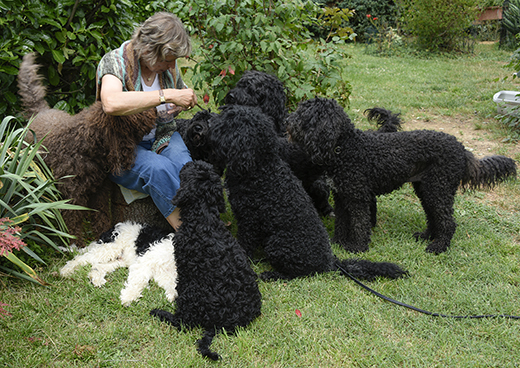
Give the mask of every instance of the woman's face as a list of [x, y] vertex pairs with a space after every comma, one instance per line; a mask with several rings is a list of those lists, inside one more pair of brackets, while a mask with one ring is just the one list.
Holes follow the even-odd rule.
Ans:
[[151, 66], [149, 66], [150, 71], [157, 73], [162, 73], [168, 70], [169, 69], [174, 69], [175, 67], [176, 58], [173, 56], [166, 56], [164, 60], [160, 61], [158, 61], [155, 65]]

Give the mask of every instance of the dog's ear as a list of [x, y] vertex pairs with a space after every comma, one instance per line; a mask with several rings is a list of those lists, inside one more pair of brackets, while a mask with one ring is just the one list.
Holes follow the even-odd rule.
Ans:
[[342, 126], [347, 126], [351, 125], [350, 120], [339, 104], [333, 100], [316, 98], [302, 102], [294, 113], [290, 114], [287, 120], [290, 139], [301, 146], [307, 153], [315, 165], [326, 165], [334, 158], [338, 139], [342, 130]]

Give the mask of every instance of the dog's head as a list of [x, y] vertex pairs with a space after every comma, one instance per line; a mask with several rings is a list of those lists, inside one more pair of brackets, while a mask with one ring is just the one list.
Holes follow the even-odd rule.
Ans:
[[271, 119], [264, 114], [258, 108], [236, 105], [226, 105], [221, 107], [221, 113], [210, 120], [210, 129], [208, 141], [212, 149], [209, 161], [219, 168], [227, 167], [228, 172], [232, 172], [237, 175], [246, 175], [254, 171], [267, 160], [272, 160], [274, 155], [278, 155], [279, 142]]
[[234, 88], [228, 92], [224, 100], [225, 104], [252, 106], [260, 108], [262, 112], [272, 118], [275, 125], [275, 129], [278, 134], [282, 134], [286, 132], [285, 121], [287, 115], [286, 104], [286, 89], [283, 84], [277, 77], [260, 71], [251, 70], [245, 72]]
[[287, 120], [289, 137], [292, 142], [299, 144], [310, 157], [313, 163], [317, 165], [326, 165], [331, 162], [336, 154], [336, 149], [340, 134], [346, 129], [352, 129], [354, 128], [348, 116], [340, 105], [335, 100], [331, 99], [314, 98], [300, 103], [297, 109], [294, 113], [290, 114]]
[[172, 201], [173, 205], [180, 207], [182, 217], [182, 209], [192, 210], [199, 209], [211, 216], [218, 216], [218, 214], [226, 211], [225, 202], [220, 177], [217, 173], [212, 165], [203, 161], [197, 160], [186, 163], [180, 172], [180, 181], [181, 185]]
[[203, 111], [197, 112], [192, 119], [188, 122], [183, 130], [182, 136], [191, 155], [194, 160], [203, 160], [207, 161], [211, 153], [211, 149], [208, 145], [209, 121], [216, 114], [204, 109]]

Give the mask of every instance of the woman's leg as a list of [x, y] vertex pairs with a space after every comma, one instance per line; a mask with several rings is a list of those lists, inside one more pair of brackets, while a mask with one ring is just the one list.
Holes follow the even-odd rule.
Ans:
[[126, 188], [136, 190], [150, 195], [158, 208], [171, 225], [176, 229], [180, 225], [179, 210], [175, 211], [175, 208], [171, 202], [180, 185], [179, 172], [186, 162], [191, 161], [190, 154], [180, 136], [177, 132], [172, 135], [172, 139], [169, 145], [159, 155], [141, 146], [137, 146], [134, 166], [130, 169], [117, 176], [111, 174], [111, 180], [121, 185]]

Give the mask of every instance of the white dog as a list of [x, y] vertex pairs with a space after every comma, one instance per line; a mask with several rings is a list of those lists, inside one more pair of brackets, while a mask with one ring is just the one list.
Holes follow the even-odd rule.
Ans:
[[128, 267], [129, 271], [128, 278], [120, 295], [121, 302], [125, 307], [142, 297], [141, 292], [148, 284], [151, 279], [155, 280], [159, 286], [163, 288], [168, 301], [173, 302], [177, 296], [176, 286], [177, 282], [177, 272], [174, 254], [174, 234], [161, 229], [146, 225], [130, 222], [117, 223], [113, 228], [101, 235], [100, 239], [81, 250], [79, 254], [72, 260], [67, 262], [65, 266], [60, 270], [60, 274], [65, 277], [71, 276], [76, 268], [91, 264], [92, 268], [88, 275], [90, 280], [94, 286], [99, 287], [106, 283], [105, 275], [121, 267]]

